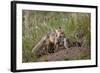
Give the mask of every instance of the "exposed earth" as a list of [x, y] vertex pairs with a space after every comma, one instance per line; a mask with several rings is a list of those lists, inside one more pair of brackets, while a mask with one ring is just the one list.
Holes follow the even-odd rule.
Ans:
[[71, 60], [83, 60], [90, 59], [90, 49], [81, 47], [71, 47], [69, 48], [60, 50], [60, 51], [53, 53], [49, 53], [51, 54], [41, 56], [39, 59], [37, 59], [38, 62], [43, 61], [58, 61]]

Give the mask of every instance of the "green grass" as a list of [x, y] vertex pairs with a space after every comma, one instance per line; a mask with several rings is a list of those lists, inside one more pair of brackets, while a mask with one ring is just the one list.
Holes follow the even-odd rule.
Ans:
[[[57, 12], [41, 11], [35, 11], [23, 10], [22, 15], [23, 15], [22, 18], [23, 19], [22, 24], [23, 24], [22, 27], [23, 31], [21, 32], [23, 33], [22, 40], [23, 47], [22, 52], [22, 62], [31, 62], [36, 61], [36, 58], [32, 57], [32, 52], [31, 54], [32, 49], [39, 41], [42, 37], [48, 33], [48, 32], [53, 31], [59, 27], [60, 26], [64, 29], [65, 35], [65, 36], [70, 38], [72, 41], [75, 40], [81, 40], [83, 41], [83, 45], [81, 46], [86, 47], [90, 47], [90, 39], [91, 41], [90, 35], [91, 37], [90, 31], [91, 33], [90, 28], [91, 30], [90, 26], [90, 22], [91, 16], [89, 13], [80, 13], [64, 12]], [[76, 36], [77, 35], [82, 35], [83, 33], [83, 36], [81, 38]]]

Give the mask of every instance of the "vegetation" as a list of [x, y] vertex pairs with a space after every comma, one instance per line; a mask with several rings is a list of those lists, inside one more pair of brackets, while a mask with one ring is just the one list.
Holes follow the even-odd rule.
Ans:
[[59, 27], [60, 25], [64, 30], [66, 38], [67, 37], [72, 41], [81, 41], [82, 43], [82, 47], [89, 48], [90, 50], [91, 30], [90, 26], [91, 22], [90, 24], [91, 15], [89, 13], [85, 13], [71, 12], [59, 12], [43, 11], [35, 11], [27, 10], [23, 10], [22, 15], [22, 49], [23, 47], [22, 52], [22, 62], [33, 62], [33, 61], [35, 62], [37, 58], [33, 57], [31, 52], [33, 48], [39, 41], [42, 37], [48, 33], [48, 32], [53, 31]]

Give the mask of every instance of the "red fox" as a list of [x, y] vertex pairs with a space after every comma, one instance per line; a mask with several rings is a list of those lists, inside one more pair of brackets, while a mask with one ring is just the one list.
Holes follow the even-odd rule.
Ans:
[[[35, 46], [32, 50], [32, 52], [35, 56], [36, 55], [38, 54], [39, 56], [50, 53], [51, 53], [55, 52], [53, 51], [55, 46], [55, 41], [56, 33], [54, 32], [50, 32], [40, 40]], [[43, 50], [44, 50], [44, 51], [43, 52]]]
[[[64, 46], [62, 47], [67, 48], [66, 43], [67, 42], [63, 40], [65, 40], [65, 37], [64, 32], [61, 27], [59, 27], [59, 29], [52, 32], [50, 32], [39, 41], [36, 46], [32, 49], [32, 53], [35, 53], [35, 50], [38, 49], [40, 51], [44, 50], [45, 52], [46, 53], [42, 52], [41, 53], [40, 55], [51, 53], [53, 53], [57, 50], [58, 50], [60, 46]], [[39, 53], [39, 52], [38, 51], [38, 53]]]
[[56, 30], [57, 37], [56, 35], [56, 37], [55, 44], [56, 42], [55, 46], [56, 46], [55, 50], [59, 50], [60, 46], [62, 50], [63, 47], [63, 49], [68, 48], [68, 44], [66, 40], [64, 31], [60, 26], [58, 30]]

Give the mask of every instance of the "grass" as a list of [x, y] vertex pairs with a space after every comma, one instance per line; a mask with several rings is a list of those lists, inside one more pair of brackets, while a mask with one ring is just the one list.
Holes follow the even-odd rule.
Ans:
[[90, 28], [91, 30], [90, 26], [90, 22], [91, 16], [89, 13], [81, 13], [65, 12], [58, 12], [42, 11], [35, 11], [27, 10], [23, 10], [22, 15], [22, 21], [23, 19], [22, 24], [23, 24], [22, 27], [22, 47], [23, 45], [22, 54], [22, 61], [23, 63], [36, 61], [36, 58], [32, 57], [32, 53], [31, 52], [33, 48], [39, 41], [42, 37], [48, 33], [48, 32], [53, 31], [59, 27], [60, 25], [64, 30], [66, 38], [67, 37], [71, 39], [72, 41], [77, 40], [81, 40], [83, 41], [83, 45], [81, 46], [88, 48], [86, 47], [90, 47], [91, 33]]

